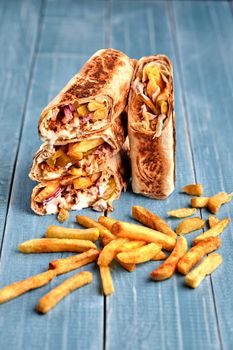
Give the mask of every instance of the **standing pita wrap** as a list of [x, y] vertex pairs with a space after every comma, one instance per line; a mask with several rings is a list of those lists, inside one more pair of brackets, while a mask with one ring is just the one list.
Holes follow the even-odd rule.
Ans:
[[133, 191], [155, 199], [164, 199], [174, 190], [175, 182], [175, 126], [174, 109], [173, 78], [172, 65], [169, 59], [163, 55], [157, 55], [142, 58], [137, 62], [130, 92], [128, 107], [128, 127], [132, 173], [132, 185]]
[[61, 144], [70, 140], [78, 140], [82, 137], [94, 135], [105, 132], [109, 133], [110, 127], [124, 110], [126, 103], [134, 67], [134, 61], [120, 51], [109, 48], [104, 50], [97, 51], [84, 65], [78, 74], [75, 75], [53, 100], [42, 112], [39, 123], [39, 133], [42, 140], [47, 141], [51, 144]]

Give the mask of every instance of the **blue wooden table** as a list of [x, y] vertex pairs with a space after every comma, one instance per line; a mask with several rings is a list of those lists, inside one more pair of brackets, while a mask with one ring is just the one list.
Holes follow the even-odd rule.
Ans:
[[[56, 224], [55, 216], [39, 217], [30, 211], [30, 193], [34, 184], [27, 177], [33, 155], [41, 143], [37, 135], [37, 122], [42, 109], [82, 65], [93, 52], [104, 47], [114, 47], [135, 58], [156, 53], [166, 53], [174, 63], [177, 130], [177, 189], [166, 201], [155, 201], [126, 192], [115, 205], [115, 211], [111, 216], [131, 222], [130, 213], [132, 204], [142, 205], [166, 219], [166, 210], [188, 205], [190, 198], [178, 191], [187, 183], [202, 182], [207, 196], [222, 190], [233, 192], [233, 15], [232, 3], [225, 1], [195, 1], [79, 0], [0, 0], [0, 89], [1, 93], [0, 116], [0, 253], [0, 287], [46, 270], [48, 261], [62, 254], [24, 255], [16, 251], [18, 243], [34, 237], [42, 237], [48, 224]], [[184, 278], [179, 275], [159, 284], [149, 281], [149, 272], [159, 263], [152, 262], [139, 266], [133, 274], [113, 265], [112, 272], [116, 293], [107, 298], [102, 295], [98, 269], [91, 265], [83, 268], [94, 272], [94, 283], [75, 292], [63, 301], [51, 312], [43, 317], [33, 310], [39, 298], [67, 277], [61, 275], [49, 285], [31, 292], [0, 306], [0, 349], [8, 350], [21, 349], [46, 349], [50, 350], [69, 349], [95, 350], [168, 349], [233, 349], [233, 246], [232, 227], [223, 232], [221, 252], [224, 260], [223, 265], [196, 290], [190, 290], [184, 286]], [[220, 210], [220, 217], [232, 216], [231, 203]], [[76, 213], [72, 213], [68, 224], [71, 228], [76, 226], [74, 219]], [[99, 214], [85, 209], [84, 214], [97, 218]], [[204, 218], [208, 217], [207, 211], [203, 210], [198, 214]], [[168, 220], [175, 229], [177, 220]], [[189, 234], [189, 241], [196, 234]]]

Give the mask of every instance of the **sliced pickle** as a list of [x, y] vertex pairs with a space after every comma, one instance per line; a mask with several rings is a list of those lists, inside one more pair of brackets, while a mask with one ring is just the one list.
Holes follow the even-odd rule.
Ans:
[[93, 111], [95, 111], [99, 109], [105, 108], [105, 105], [103, 103], [97, 102], [89, 102], [88, 105], [88, 110], [92, 112]]
[[59, 185], [59, 181], [51, 181], [34, 197], [35, 201], [40, 203], [47, 199], [58, 190], [60, 186]]
[[103, 139], [101, 138], [97, 138], [99, 139], [87, 140], [86, 140], [72, 144], [69, 145], [69, 155], [70, 153], [70, 147], [73, 153], [74, 150], [75, 152], [76, 153], [81, 153], [86, 152], [96, 147], [97, 147], [103, 143], [104, 143]]
[[102, 197], [104, 200], [108, 200], [112, 196], [116, 189], [116, 185], [115, 181], [113, 177], [111, 177], [108, 183], [107, 188], [103, 194]]
[[93, 184], [93, 182], [92, 182], [90, 177], [80, 177], [78, 178], [74, 180], [73, 179], [73, 184], [74, 188], [78, 190], [79, 189], [86, 189], [92, 186]]
[[89, 111], [86, 104], [85, 104], [81, 105], [81, 106], [77, 108], [77, 112], [80, 117], [85, 117], [89, 115]]
[[63, 167], [65, 167], [67, 164], [72, 162], [70, 158], [71, 157], [69, 157], [65, 154], [63, 154], [63, 155], [56, 159], [56, 166]]
[[69, 169], [68, 173], [74, 176], [81, 177], [83, 174], [82, 168], [71, 167], [73, 168]]
[[78, 149], [78, 144], [80, 143], [70, 143], [68, 147], [68, 153], [67, 151], [68, 156], [72, 158], [72, 160], [77, 161], [82, 159], [83, 158], [83, 154]]
[[108, 114], [108, 111], [106, 107], [102, 107], [104, 108], [97, 109], [93, 114], [91, 118], [93, 120], [91, 121], [96, 121], [101, 120], [107, 118]]

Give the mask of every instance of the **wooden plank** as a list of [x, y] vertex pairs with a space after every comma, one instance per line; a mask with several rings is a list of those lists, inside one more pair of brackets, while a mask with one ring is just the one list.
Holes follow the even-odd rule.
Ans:
[[[46, 270], [50, 260], [69, 254], [40, 254], [24, 255], [17, 252], [17, 245], [22, 241], [36, 237], [42, 237], [48, 224], [57, 224], [55, 216], [40, 217], [32, 213], [30, 209], [30, 192], [35, 183], [29, 180], [27, 176], [33, 154], [39, 144], [36, 127], [40, 110], [47, 102], [50, 91], [57, 92], [64, 84], [80, 67], [86, 57], [81, 56], [71, 57], [67, 66], [67, 58], [43, 55], [38, 57], [32, 82], [32, 87], [25, 120], [12, 194], [2, 253], [0, 272], [1, 287], [9, 283]], [[78, 291], [62, 302], [49, 314], [45, 316], [38, 316], [34, 310], [36, 303], [42, 295], [65, 279], [66, 275], [60, 276], [49, 285], [41, 289], [36, 290], [1, 306], [0, 321], [0, 327], [6, 331], [0, 333], [0, 342], [2, 347], [6, 349], [23, 348], [27, 349], [38, 348], [59, 349], [72, 348], [97, 349], [102, 348], [103, 320], [103, 298], [100, 292], [99, 277], [95, 267], [90, 265], [82, 269], [93, 271], [95, 283]], [[73, 212], [69, 221], [69, 227], [75, 227], [75, 216], [78, 212]], [[90, 215], [94, 218], [98, 214], [86, 209], [82, 214]], [[14, 317], [18, 315], [16, 323]]]
[[[159, 263], [151, 262], [137, 268], [135, 272], [130, 274], [117, 267], [112, 271], [116, 291], [115, 295], [107, 299], [107, 313], [106, 348], [113, 350], [118, 348], [133, 349], [145, 349], [149, 348], [168, 349], [172, 348], [183, 349], [219, 349], [220, 343], [216, 315], [210, 280], [206, 279], [199, 290], [193, 291], [184, 286], [184, 277], [177, 275], [169, 280], [159, 283], [150, 281], [149, 274]], [[112, 9], [112, 46], [121, 49], [133, 57], [138, 57], [159, 52], [169, 54], [174, 64], [177, 126], [177, 190], [165, 201], [155, 201], [128, 192], [117, 202], [115, 211], [111, 216], [121, 220], [132, 221], [130, 215], [131, 207], [136, 204], [141, 205], [156, 213], [163, 218], [167, 219], [165, 212], [169, 209], [188, 205], [190, 197], [179, 193], [180, 188], [185, 184], [194, 182], [195, 180], [186, 116], [179, 71], [178, 70], [171, 25], [168, 8], [164, 2], [141, 2], [125, 1], [123, 2], [114, 2]], [[167, 220], [175, 228], [178, 220]], [[188, 239], [189, 241], [196, 235], [190, 234]], [[124, 12], [124, 18], [120, 15]]]
[[1, 242], [5, 220], [15, 160], [16, 159], [21, 127], [24, 115], [24, 110], [28, 92], [28, 86], [30, 79], [33, 62], [33, 56], [37, 42], [37, 35], [39, 24], [39, 18], [42, 1], [34, 1], [24, 0], [22, 1], [2, 1], [1, 8], [2, 10], [0, 16], [1, 20], [0, 43], [1, 50], [0, 53], [0, 87], [2, 94], [1, 98], [0, 113], [1, 126], [0, 131], [1, 146], [0, 149], [1, 169], [0, 174], [0, 240]]
[[[185, 97], [187, 104], [190, 126], [192, 130], [192, 142], [197, 175], [197, 179], [204, 184], [207, 195], [223, 190], [231, 192], [233, 187], [231, 172], [233, 159], [231, 150], [233, 145], [232, 140], [233, 127], [232, 122], [232, 113], [233, 103], [232, 99], [233, 77], [232, 67], [233, 47], [232, 39], [233, 23], [228, 3], [213, 3], [209, 2], [204, 4], [190, 2], [181, 4], [177, 2], [174, 6], [175, 23], [176, 23], [180, 56]], [[212, 277], [215, 302], [223, 348], [230, 349], [233, 345], [232, 315], [233, 309], [233, 301], [231, 293], [231, 288], [233, 281], [232, 273], [233, 259], [231, 254], [233, 241], [230, 226], [222, 236], [222, 246], [221, 251], [224, 261], [223, 265]], [[219, 217], [232, 216], [230, 204], [223, 207], [219, 213]], [[203, 211], [204, 217], [208, 217], [208, 211]]]

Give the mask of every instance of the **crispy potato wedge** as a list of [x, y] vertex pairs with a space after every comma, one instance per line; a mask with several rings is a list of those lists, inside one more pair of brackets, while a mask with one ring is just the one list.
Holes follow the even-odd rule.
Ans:
[[93, 276], [91, 272], [85, 271], [77, 274], [67, 279], [62, 283], [41, 298], [38, 303], [36, 308], [39, 313], [43, 313], [44, 314], [51, 310], [53, 307], [65, 297], [72, 292], [78, 288], [79, 288], [92, 282], [93, 278]]
[[49, 269], [55, 269], [56, 275], [58, 275], [66, 273], [73, 270], [97, 260], [97, 259], [99, 255], [99, 251], [96, 249], [91, 249], [87, 251], [77, 255], [72, 256], [51, 261], [49, 264]]
[[168, 258], [167, 258], [163, 264], [162, 264], [157, 268], [151, 272], [151, 276], [153, 280], [164, 280], [170, 278], [174, 273], [176, 269], [178, 263], [180, 259], [184, 256], [187, 251], [188, 248], [187, 241], [184, 237], [180, 237], [177, 241], [175, 246], [172, 252]]
[[98, 218], [98, 222], [109, 230], [111, 231], [112, 227], [112, 226], [116, 221], [117, 223], [117, 220], [113, 218], [109, 217], [101, 216]]
[[178, 263], [177, 268], [180, 273], [186, 275], [191, 269], [194, 266], [207, 254], [219, 248], [221, 244], [221, 240], [217, 237], [210, 237], [205, 239], [198, 243], [193, 247], [182, 257]]
[[232, 198], [225, 192], [219, 192], [219, 193], [209, 198], [207, 205], [209, 210], [214, 214], [217, 214], [218, 211], [222, 205], [228, 202]]
[[88, 228], [92, 228], [94, 227], [98, 228], [99, 232], [100, 238], [105, 239], [109, 241], [115, 239], [115, 237], [106, 227], [92, 219], [86, 216], [77, 215], [76, 218], [76, 222], [80, 224], [80, 225]]
[[105, 107], [95, 110], [92, 116], [92, 121], [94, 121], [101, 120], [107, 118], [108, 114], [108, 109]]
[[73, 159], [73, 160], [78, 161], [82, 159], [83, 157], [83, 153], [78, 150], [79, 148], [78, 144], [80, 143], [70, 143], [68, 147], [68, 150], [67, 155]]
[[110, 270], [109, 266], [99, 266], [100, 274], [103, 288], [103, 292], [106, 296], [111, 294], [114, 293], [114, 288], [110, 272]]
[[57, 181], [51, 181], [47, 182], [46, 186], [35, 196], [35, 201], [39, 203], [41, 203], [48, 198], [58, 190], [60, 186], [59, 181], [55, 180]]
[[51, 270], [52, 271], [47, 271], [33, 276], [21, 281], [15, 282], [11, 284], [0, 289], [0, 304], [1, 304], [8, 301], [13, 299], [33, 289], [35, 289], [41, 287], [47, 284], [56, 276], [56, 272]]
[[97, 110], [98, 109], [103, 109], [101, 108], [105, 107], [104, 103], [99, 103], [101, 102], [92, 101], [94, 102], [89, 102], [88, 105], [88, 110], [92, 112], [93, 111]]
[[222, 259], [221, 255], [216, 253], [212, 253], [202, 261], [199, 265], [186, 275], [185, 280], [186, 285], [192, 288], [197, 288], [206, 276], [212, 273], [216, 270], [216, 268], [222, 264]]
[[202, 208], [206, 207], [208, 203], [209, 197], [195, 197], [191, 199], [191, 207], [196, 208]]
[[168, 257], [167, 256], [161, 249], [160, 253], [159, 251], [158, 254], [157, 254], [150, 260], [155, 261], [159, 261], [164, 260]]
[[94, 227], [94, 228], [85, 229], [67, 228], [59, 226], [52, 225], [47, 228], [46, 233], [46, 237], [49, 238], [65, 238], [72, 239], [87, 240], [95, 242], [99, 237], [99, 232], [98, 228]]
[[163, 246], [158, 244], [152, 243], [150, 243], [146, 245], [139, 248], [128, 251], [117, 253], [117, 257], [121, 262], [129, 264], [134, 264], [143, 263], [149, 261], [157, 254], [161, 251], [162, 247]]
[[[104, 143], [104, 140], [101, 138], [96, 138], [98, 139], [85, 140], [71, 145], [73, 145], [73, 149], [75, 149], [75, 152], [82, 153], [84, 153]], [[70, 153], [70, 148], [69, 151]]]
[[167, 215], [178, 218], [183, 218], [194, 215], [196, 213], [196, 209], [192, 208], [180, 208], [175, 210], [169, 211], [168, 210]]
[[87, 240], [67, 239], [45, 238], [34, 239], [26, 241], [20, 244], [19, 244], [18, 248], [20, 252], [25, 253], [38, 253], [59, 252], [82, 252], [88, 250], [92, 248], [96, 248], [95, 244], [92, 242]]
[[129, 272], [133, 272], [135, 270], [136, 266], [136, 264], [129, 264], [121, 262], [117, 257], [116, 255], [115, 259], [123, 268]]
[[73, 185], [76, 190], [81, 189], [85, 189], [90, 188], [93, 184], [93, 182], [91, 178], [89, 177], [80, 177], [73, 180]]
[[133, 206], [132, 209], [132, 217], [143, 224], [144, 225], [163, 233], [168, 235], [176, 239], [177, 237], [176, 233], [172, 230], [166, 222], [159, 217], [143, 207], [139, 206]]
[[126, 242], [129, 240], [125, 238], [118, 238], [116, 239], [111, 241], [106, 245], [104, 247], [99, 256], [98, 261], [98, 265], [105, 266], [109, 265], [113, 259], [114, 259], [118, 252], [120, 247]]
[[72, 176], [79, 177], [83, 176], [83, 172], [82, 168], [79, 168], [73, 167], [69, 169], [68, 172], [68, 173], [72, 175]]
[[62, 223], [69, 219], [69, 211], [64, 208], [62, 208], [59, 212], [57, 216], [58, 221]]
[[204, 227], [205, 223], [206, 222], [202, 219], [198, 217], [193, 217], [195, 218], [188, 218], [181, 221], [178, 225], [176, 231], [176, 233], [180, 235], [189, 233], [193, 231], [198, 230]]
[[139, 248], [145, 245], [147, 243], [144, 241], [133, 240], [135, 241], [130, 241], [125, 243], [119, 248], [119, 252], [124, 252], [129, 251], [134, 249]]
[[208, 230], [202, 234], [198, 236], [195, 238], [193, 243], [194, 245], [201, 241], [202, 240], [209, 237], [215, 237], [222, 233], [224, 229], [228, 226], [230, 222], [230, 218], [224, 218], [224, 219], [220, 221], [213, 227]]
[[146, 227], [138, 225], [125, 222], [116, 222], [112, 227], [112, 233], [119, 237], [125, 238], [129, 238], [131, 240], [141, 240], [150, 243], [154, 243], [161, 244], [164, 249], [170, 251], [174, 248], [176, 241], [175, 239], [158, 231], [156, 231]]
[[211, 228], [217, 224], [220, 220], [216, 217], [212, 215], [210, 215], [208, 220], [209, 222], [209, 227]]
[[200, 196], [203, 194], [203, 186], [200, 184], [189, 184], [191, 185], [187, 185], [182, 188], [182, 191], [186, 193], [187, 194], [191, 195]]

